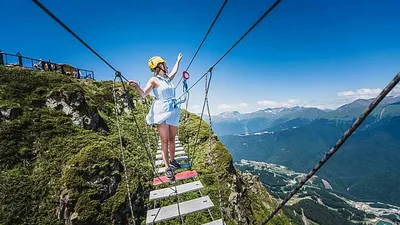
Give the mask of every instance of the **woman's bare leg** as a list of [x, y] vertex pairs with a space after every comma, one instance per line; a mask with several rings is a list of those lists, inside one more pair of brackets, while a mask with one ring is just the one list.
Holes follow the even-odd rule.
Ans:
[[177, 131], [177, 127], [169, 125], [169, 146], [170, 156], [170, 160], [173, 161], [175, 156], [175, 138]]
[[169, 168], [168, 151], [169, 132], [168, 126], [164, 121], [162, 124], [158, 125], [158, 130], [161, 141], [162, 157], [166, 168]]

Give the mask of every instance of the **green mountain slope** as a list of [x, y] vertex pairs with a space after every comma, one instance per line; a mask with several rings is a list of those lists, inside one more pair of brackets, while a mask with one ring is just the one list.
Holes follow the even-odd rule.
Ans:
[[[400, 125], [400, 116], [387, 116], [380, 119], [371, 116], [350, 138], [342, 147], [319, 171], [319, 175], [329, 179], [334, 189], [348, 193], [363, 200], [376, 201], [400, 205], [399, 187], [400, 163], [400, 133], [398, 129]], [[318, 119], [307, 125], [277, 132], [269, 132], [244, 136], [233, 135], [220, 137], [231, 152], [235, 161], [242, 159], [247, 159], [280, 164], [301, 172], [309, 172], [315, 165], [336, 142], [353, 121]], [[390, 179], [386, 179], [390, 173]]]
[[[359, 116], [374, 99], [359, 99], [352, 102], [344, 105], [333, 111], [327, 113], [321, 117], [332, 120], [336, 120], [349, 121], [353, 120]], [[386, 96], [381, 102], [374, 110], [369, 117], [375, 118], [379, 118], [395, 116], [400, 116], [400, 108], [397, 106], [400, 101], [400, 96], [396, 97], [390, 96]]]
[[[332, 188], [330, 181], [315, 175], [291, 198], [283, 208], [285, 213], [297, 224], [305, 224], [301, 221], [308, 220], [309, 224], [376, 224], [377, 221], [390, 219], [393, 224], [400, 221], [400, 207], [379, 203], [357, 201], [347, 193], [342, 193]], [[236, 167], [242, 171], [246, 171], [259, 176], [260, 179], [271, 194], [277, 198], [284, 199], [299, 183], [306, 174], [293, 171], [286, 167], [280, 165], [254, 161], [245, 160], [241, 160], [235, 163]], [[374, 190], [381, 192], [387, 191], [386, 185], [395, 182], [387, 177], [381, 177], [389, 180], [384, 183], [380, 182], [384, 187]]]
[[[112, 94], [112, 83], [108, 81], [73, 80], [59, 74], [0, 67], [0, 224], [36, 224], [40, 225], [73, 224], [85, 225], [94, 224], [132, 224], [123, 164], [115, 118]], [[221, 186], [222, 204], [227, 224], [260, 224], [269, 214], [276, 202], [266, 191], [255, 177], [235, 170], [230, 153], [215, 136], [209, 139], [208, 126], [203, 121], [200, 134], [200, 143], [194, 159], [194, 168], [204, 186], [203, 195], [209, 195], [216, 206], [211, 211], [215, 218], [219, 218], [219, 202], [216, 175], [220, 178]], [[130, 92], [135, 102], [135, 113], [141, 132], [136, 129], [133, 120], [133, 115], [127, 110], [119, 84], [117, 86], [118, 109], [122, 114], [120, 118], [123, 138], [123, 146], [126, 150], [126, 167], [128, 174], [133, 208], [136, 224], [144, 224], [147, 210], [153, 207], [153, 203], [148, 200], [149, 191], [153, 190], [152, 181], [153, 177], [151, 164], [139, 139], [149, 137], [151, 151], [155, 152], [157, 142], [151, 130], [147, 137], [143, 112], [148, 111], [148, 106], [142, 104], [135, 92]], [[199, 117], [190, 113], [187, 123], [180, 125], [179, 138], [191, 152]], [[186, 224], [200, 224], [210, 221], [206, 212], [185, 216]], [[270, 224], [290, 224], [285, 214], [279, 214]], [[211, 154], [215, 160], [217, 173], [213, 172], [213, 166], [207, 153], [209, 149], [208, 141], [211, 141]], [[197, 196], [195, 192], [182, 196], [181, 201]], [[157, 206], [171, 204], [172, 200], [157, 202]], [[162, 224], [179, 224], [179, 220], [175, 219]]]

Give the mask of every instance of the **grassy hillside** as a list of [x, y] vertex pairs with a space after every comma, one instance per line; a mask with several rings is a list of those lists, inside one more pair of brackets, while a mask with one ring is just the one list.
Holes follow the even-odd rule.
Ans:
[[[112, 93], [112, 83], [108, 81], [73, 80], [59, 74], [0, 67], [0, 225], [15, 224], [53, 224], [128, 224], [131, 218], [115, 117]], [[194, 165], [204, 186], [203, 195], [209, 195], [216, 206], [212, 210], [214, 217], [219, 218], [219, 205], [216, 175], [221, 179], [222, 203], [227, 224], [258, 224], [269, 215], [271, 208], [277, 205], [255, 177], [236, 171], [232, 163], [232, 157], [224, 146], [215, 136], [211, 137], [211, 151], [218, 173], [214, 172], [209, 156], [209, 136], [207, 124], [203, 122], [200, 134], [200, 144], [197, 150]], [[137, 131], [133, 122], [133, 115], [124, 107], [123, 94], [117, 84], [118, 108], [122, 114], [120, 119], [123, 136], [123, 145], [126, 151], [126, 162], [134, 214], [136, 224], [144, 224], [147, 210], [154, 205], [148, 201], [148, 194], [153, 189], [152, 182], [153, 176], [150, 162], [139, 140], [149, 137], [150, 149], [155, 155], [156, 139], [151, 130], [147, 136], [142, 112], [147, 112], [148, 106], [142, 104], [135, 92], [131, 91], [135, 104], [135, 115], [142, 133]], [[181, 123], [179, 137], [189, 150], [193, 150], [193, 138], [197, 130], [198, 116], [190, 114], [185, 124]], [[186, 224], [201, 224], [210, 220], [205, 212], [186, 216]], [[288, 219], [280, 213], [270, 224], [289, 224]], [[181, 200], [193, 198], [194, 193], [182, 196]], [[159, 202], [157, 206], [171, 204], [171, 200]], [[163, 224], [179, 224], [179, 220], [172, 220]], [[66, 204], [60, 204], [61, 198]]]

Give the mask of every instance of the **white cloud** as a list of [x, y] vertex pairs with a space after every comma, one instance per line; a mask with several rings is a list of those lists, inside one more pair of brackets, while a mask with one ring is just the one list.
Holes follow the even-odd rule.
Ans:
[[299, 100], [294, 101], [293, 99], [289, 99], [289, 100], [278, 102], [267, 100], [257, 101], [256, 103], [261, 106], [269, 108], [287, 107], [291, 107], [299, 105], [295, 103], [299, 102], [297, 101]]
[[[331, 109], [333, 110], [345, 104], [352, 102], [357, 99], [369, 99], [374, 98], [383, 90], [380, 88], [358, 88], [360, 89], [345, 90], [337, 91], [331, 94], [325, 95], [318, 95], [313, 99], [309, 99], [305, 100], [298, 98], [290, 98], [278, 101], [269, 99], [261, 99], [255, 102], [256, 104], [245, 103], [227, 104], [226, 103], [218, 105], [211, 107], [212, 113], [216, 115], [222, 112], [229, 111], [238, 111], [244, 113], [253, 112], [257, 110], [261, 110], [267, 108], [287, 108], [299, 106], [299, 107], [316, 108], [323, 110], [327, 109]], [[400, 96], [400, 83], [389, 94], [389, 96]]]
[[301, 100], [297, 99], [289, 99], [287, 102], [291, 104], [295, 104], [299, 102]]
[[189, 106], [189, 111], [194, 112], [192, 113], [197, 113], [201, 112], [201, 108], [200, 105], [196, 104], [192, 106]]
[[361, 98], [372, 98], [377, 96], [377, 95], [383, 90], [379, 88], [373, 89], [364, 88], [354, 91], [351, 90], [347, 91], [339, 92], [338, 91], [337, 96], [342, 97]]
[[342, 92], [338, 92], [337, 95], [338, 96], [351, 96], [355, 94], [355, 92], [351, 91], [346, 91]]
[[305, 104], [307, 105], [302, 105], [302, 107], [309, 108], [317, 108], [323, 110], [327, 109], [331, 109], [336, 108], [330, 105], [311, 105]]
[[281, 102], [267, 100], [257, 101], [256, 103], [260, 106], [259, 109], [268, 108], [287, 108], [299, 106], [300, 107], [313, 108], [317, 108], [322, 110], [325, 109], [330, 109], [334, 108], [330, 105], [326, 104], [315, 103], [314, 101], [302, 101], [299, 99], [287, 99], [289, 100], [279, 101]]
[[[340, 103], [345, 104], [349, 103], [357, 99], [368, 99], [375, 98], [381, 93], [382, 89], [378, 88], [374, 89], [363, 88], [355, 91], [350, 90], [348, 91], [339, 92], [337, 93], [337, 97], [341, 100]], [[390, 96], [400, 96], [400, 86], [398, 85], [387, 95]]]
[[277, 102], [267, 100], [263, 100], [261, 101], [257, 101], [256, 103], [261, 106], [270, 107], [278, 107], [281, 105]]
[[390, 93], [390, 95], [395, 96], [400, 96], [400, 85], [399, 84], [395, 87], [394, 88]]
[[[338, 92], [336, 95], [336, 98], [332, 99], [331, 103], [336, 102], [335, 107], [336, 108], [342, 105], [352, 102], [357, 99], [367, 99], [376, 98], [382, 91], [382, 89], [380, 88], [371, 89], [367, 88], [361, 88], [361, 89]], [[400, 96], [400, 86], [398, 85], [387, 95], [390, 96]]]
[[221, 104], [219, 106], [218, 104], [218, 109], [231, 109], [235, 106], [234, 105], [222, 104]]
[[248, 104], [246, 103], [241, 103], [239, 104], [222, 104], [218, 105], [218, 109], [229, 110], [227, 109], [232, 110], [240, 108], [244, 108], [248, 106]]

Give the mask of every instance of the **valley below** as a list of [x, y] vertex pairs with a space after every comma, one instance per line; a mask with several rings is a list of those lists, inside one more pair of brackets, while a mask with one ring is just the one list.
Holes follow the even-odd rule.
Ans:
[[[286, 215], [290, 216], [294, 224], [345, 224], [376, 224], [380, 225], [400, 224], [400, 97], [389, 96], [383, 100], [331, 158], [320, 169], [287, 204], [283, 209]], [[333, 110], [326, 111], [315, 108], [298, 107], [288, 108], [269, 108], [250, 113], [242, 114], [238, 112], [226, 112], [214, 117], [213, 128], [221, 141], [229, 150], [238, 169], [249, 172], [257, 176], [269, 192], [277, 198], [281, 200], [285, 199], [301, 180], [325, 155], [332, 148], [370, 103], [374, 99], [359, 99]]]
[[[291, 217], [295, 224], [376, 224], [380, 225], [387, 224], [400, 224], [400, 207], [394, 205], [370, 201], [366, 202], [357, 200], [346, 192], [336, 190], [329, 184], [329, 180], [323, 178], [315, 174], [286, 205], [283, 209], [286, 214]], [[254, 175], [258, 176], [260, 180], [269, 192], [277, 199], [282, 200], [297, 186], [306, 173], [296, 172], [284, 166], [276, 164], [255, 161], [243, 159], [235, 162], [235, 167], [244, 172], [249, 172]]]

